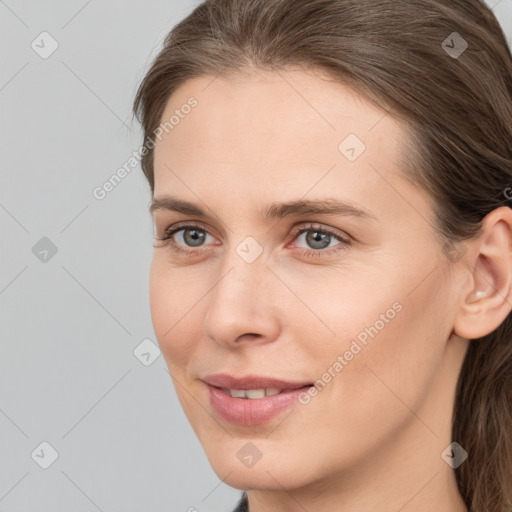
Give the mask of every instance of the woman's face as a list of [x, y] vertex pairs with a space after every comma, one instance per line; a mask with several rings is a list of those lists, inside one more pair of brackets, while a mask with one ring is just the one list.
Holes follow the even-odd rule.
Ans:
[[[406, 152], [407, 127], [342, 84], [297, 69], [232, 79], [204, 77], [188, 81], [170, 98], [161, 122], [174, 118], [155, 147], [154, 235], [162, 239], [169, 230], [176, 230], [167, 242], [156, 241], [150, 277], [150, 299], [154, 328], [182, 406], [215, 471], [229, 485], [243, 489], [289, 489], [344, 475], [354, 484], [356, 475], [407, 459], [408, 474], [415, 458], [434, 473], [449, 439], [453, 392], [466, 345], [451, 333], [455, 311], [453, 274], [448, 273], [449, 263], [434, 232], [433, 207], [428, 195], [405, 180], [400, 151]], [[219, 388], [252, 389], [248, 398], [232, 397]], [[264, 387], [269, 395], [285, 389], [296, 389], [262, 399]], [[194, 206], [186, 210], [168, 197]], [[235, 380], [214, 380], [220, 374]]]

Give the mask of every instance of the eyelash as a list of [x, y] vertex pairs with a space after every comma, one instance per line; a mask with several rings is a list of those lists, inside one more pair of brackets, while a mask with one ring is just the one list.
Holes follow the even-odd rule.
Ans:
[[[299, 248], [304, 256], [311, 257], [317, 257], [320, 255], [330, 255], [346, 250], [352, 245], [352, 241], [348, 235], [345, 237], [329, 229], [313, 223], [302, 226], [293, 229], [293, 240], [296, 240], [301, 234], [313, 231], [317, 233], [328, 235], [335, 238], [341, 243], [333, 247], [322, 249], [309, 249]], [[185, 249], [181, 246], [172, 240], [173, 236], [178, 232], [184, 230], [194, 229], [205, 232], [209, 234], [206, 228], [200, 224], [187, 224], [183, 225], [177, 225], [171, 226], [166, 229], [163, 237], [156, 237], [154, 239], [165, 243], [160, 247], [169, 247], [173, 252], [186, 255], [194, 254], [198, 255], [208, 250], [205, 246], [198, 249]]]

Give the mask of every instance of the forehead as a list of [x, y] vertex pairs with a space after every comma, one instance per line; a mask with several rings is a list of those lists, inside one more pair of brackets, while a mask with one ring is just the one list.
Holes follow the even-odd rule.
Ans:
[[[247, 163], [255, 159], [265, 159], [293, 161], [308, 158], [318, 162], [318, 155], [339, 155], [339, 145], [350, 134], [355, 135], [367, 145], [386, 139], [386, 156], [396, 157], [406, 132], [400, 123], [384, 110], [366, 99], [351, 88], [318, 72], [298, 70], [278, 71], [228, 77], [198, 77], [188, 81], [175, 91], [168, 101], [161, 119], [162, 126], [172, 118], [172, 129], [161, 131], [166, 144], [158, 144], [154, 155], [157, 160], [161, 153], [172, 149], [176, 156], [186, 157], [189, 162], [194, 159], [195, 153], [188, 150], [186, 156], [180, 149], [200, 146], [202, 159], [205, 154], [231, 156]], [[192, 97], [196, 103], [193, 109], [187, 106]]]
[[402, 197], [418, 192], [403, 178], [403, 156], [409, 143], [406, 126], [389, 113], [368, 100], [350, 87], [326, 76], [300, 70], [270, 72], [233, 78], [204, 76], [186, 81], [169, 99], [161, 119], [162, 126], [168, 125], [156, 142], [154, 165], [155, 179], [155, 197], [164, 194], [178, 195], [185, 200], [196, 201], [222, 191], [224, 196], [232, 198], [231, 204], [235, 204], [238, 196], [247, 198], [238, 205], [244, 209], [248, 203], [256, 204], [259, 198], [266, 203], [301, 198], [310, 193], [314, 197], [332, 195], [333, 190], [340, 197], [354, 200], [360, 204], [389, 210], [391, 203], [403, 202], [401, 215], [412, 208]]

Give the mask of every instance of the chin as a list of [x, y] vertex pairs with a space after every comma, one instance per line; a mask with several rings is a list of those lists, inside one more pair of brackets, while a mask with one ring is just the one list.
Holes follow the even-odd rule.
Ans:
[[[265, 468], [254, 469], [256, 468], [248, 469], [233, 468], [226, 472], [224, 466], [220, 471], [214, 470], [220, 479], [229, 486], [241, 490], [250, 490], [282, 491], [284, 489], [293, 489], [302, 486], [305, 482], [298, 482], [296, 478], [289, 478], [295, 471], [281, 468], [278, 471], [275, 467], [268, 472]], [[228, 471], [233, 471], [230, 475]]]
[[207, 453], [208, 459], [213, 470], [222, 481], [231, 487], [242, 490], [269, 490], [282, 491], [283, 487], [287, 489], [297, 488], [310, 483], [306, 474], [296, 469], [306, 466], [305, 462], [295, 461], [285, 453], [280, 454], [273, 451], [271, 455], [265, 459], [264, 455], [252, 465], [247, 465], [240, 461], [236, 452], [249, 443], [237, 439], [236, 446], [236, 450], [219, 449], [213, 453]]

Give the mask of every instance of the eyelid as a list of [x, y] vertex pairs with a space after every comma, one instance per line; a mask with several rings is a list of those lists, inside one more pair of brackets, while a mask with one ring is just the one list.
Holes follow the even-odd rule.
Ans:
[[318, 223], [310, 223], [306, 222], [292, 228], [293, 239], [295, 239], [300, 235], [305, 232], [312, 231], [317, 231], [322, 233], [326, 233], [336, 238], [340, 241], [345, 243], [349, 243], [352, 241], [352, 237], [345, 232], [334, 228], [324, 226]]
[[163, 232], [163, 237], [158, 239], [162, 240], [166, 237], [171, 233], [175, 234], [174, 233], [182, 229], [189, 228], [197, 228], [204, 231], [213, 236], [211, 233], [211, 228], [199, 221], [183, 221], [176, 223], [172, 224], [166, 227]]

